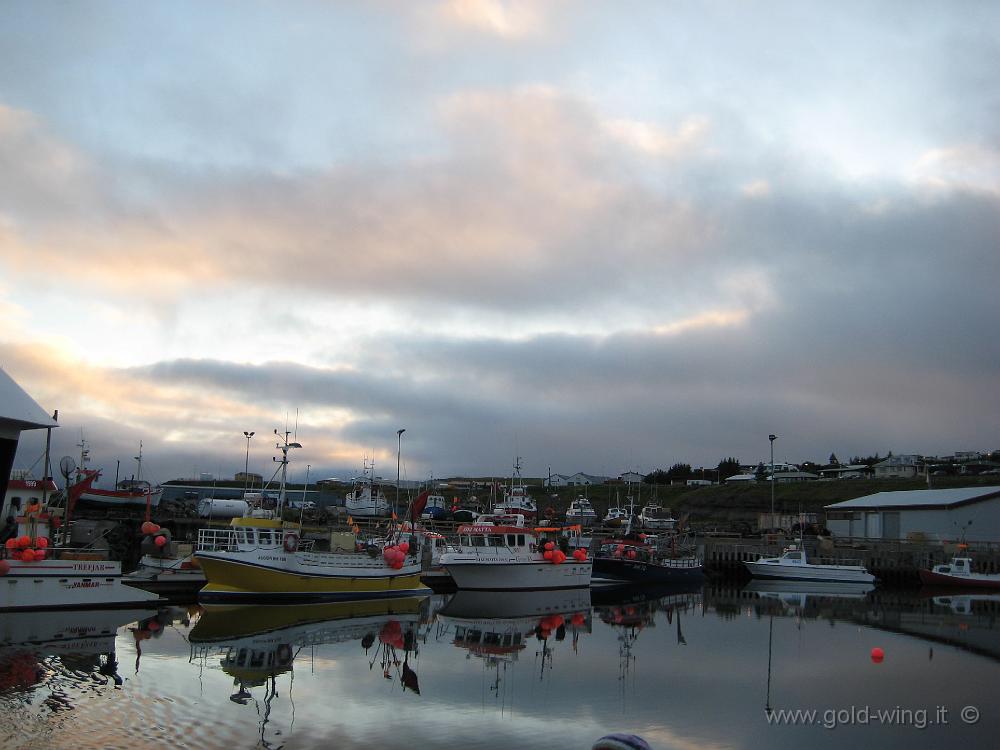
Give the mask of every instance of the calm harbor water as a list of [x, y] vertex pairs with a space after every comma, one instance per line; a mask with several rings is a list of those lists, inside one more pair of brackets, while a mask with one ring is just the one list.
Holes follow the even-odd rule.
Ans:
[[[1000, 728], [1000, 700], [996, 693], [1000, 661], [1000, 596], [936, 596], [924, 591], [801, 591], [752, 585], [689, 590], [562, 592], [441, 596], [325, 605], [234, 607], [174, 606], [155, 611], [0, 614], [0, 746], [15, 748], [589, 748], [597, 738], [612, 732], [638, 733], [654, 748], [841, 748], [851, 743], [888, 748], [995, 747]], [[885, 652], [880, 664], [871, 659], [874, 646]]]

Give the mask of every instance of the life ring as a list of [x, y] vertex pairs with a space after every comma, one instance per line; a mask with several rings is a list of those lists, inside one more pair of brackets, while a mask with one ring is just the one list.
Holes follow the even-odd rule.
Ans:
[[298, 535], [293, 532], [289, 532], [285, 534], [283, 545], [286, 552], [291, 553], [296, 552], [298, 545]]
[[277, 648], [276, 655], [277, 660], [280, 665], [285, 665], [291, 662], [292, 656], [292, 652], [291, 647], [287, 644], [282, 644]]

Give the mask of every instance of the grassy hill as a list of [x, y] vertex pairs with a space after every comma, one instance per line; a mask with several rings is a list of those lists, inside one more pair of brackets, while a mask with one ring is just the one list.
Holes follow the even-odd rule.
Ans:
[[[771, 511], [771, 486], [765, 483], [739, 484], [702, 487], [642, 485], [635, 501], [637, 513], [640, 506], [652, 501], [669, 508], [677, 519], [687, 515], [689, 522], [697, 528], [726, 528], [748, 523], [755, 528], [758, 513]], [[774, 508], [776, 513], [822, 512], [826, 505], [879, 492], [923, 489], [927, 487], [926, 478], [915, 479], [851, 480], [817, 481], [776, 485], [774, 489]], [[627, 503], [625, 486], [612, 484], [587, 487], [544, 488], [539, 480], [527, 480], [531, 494], [541, 508], [551, 507], [559, 514], [563, 514], [572, 499], [585, 494], [602, 517], [616, 499], [623, 505]], [[933, 477], [933, 487], [1000, 486], [999, 477]]]

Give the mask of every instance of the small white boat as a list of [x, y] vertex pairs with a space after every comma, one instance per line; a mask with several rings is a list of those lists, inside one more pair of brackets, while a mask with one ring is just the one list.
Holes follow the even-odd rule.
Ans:
[[355, 479], [352, 490], [345, 496], [345, 509], [349, 516], [357, 518], [386, 517], [390, 516], [392, 511], [390, 504], [381, 489], [375, 481], [374, 472], [374, 463], [365, 462], [362, 476]]
[[661, 530], [674, 530], [678, 521], [672, 517], [669, 509], [665, 509], [658, 505], [653, 504], [649, 504], [643, 507], [639, 515], [639, 523], [642, 528]]
[[537, 506], [534, 500], [529, 496], [520, 474], [521, 466], [521, 460], [519, 456], [515, 460], [510, 486], [505, 488], [503, 501], [494, 506], [493, 514], [521, 514], [534, 518], [537, 514]]
[[619, 507], [611, 507], [603, 519], [603, 525], [611, 527], [617, 527], [626, 525], [631, 518], [631, 514], [625, 510]]
[[597, 514], [589, 500], [585, 498], [580, 497], [571, 502], [566, 514], [566, 521], [571, 524], [579, 524], [585, 526], [593, 526], [597, 519]]
[[[460, 526], [458, 530], [459, 544], [449, 546], [440, 560], [451, 575], [459, 589], [503, 591], [589, 587], [592, 573], [592, 561], [583, 553], [566, 555], [579, 539], [580, 526], [574, 526], [567, 530], [535, 529], [525, 526], [523, 515], [508, 516], [482, 516], [473, 524]], [[577, 536], [577, 541], [566, 537], [564, 531]]]
[[876, 578], [861, 565], [829, 564], [813, 564], [808, 562], [805, 550], [798, 546], [792, 545], [784, 550], [780, 557], [772, 558], [761, 558], [752, 562], [745, 560], [744, 564], [754, 578], [765, 578], [806, 581], [847, 582], [860, 583], [874, 583]]
[[972, 573], [972, 560], [968, 557], [954, 557], [949, 563], [936, 565], [930, 571], [926, 570], [919, 571], [921, 583], [925, 585], [991, 588], [1000, 589], [1000, 574]]

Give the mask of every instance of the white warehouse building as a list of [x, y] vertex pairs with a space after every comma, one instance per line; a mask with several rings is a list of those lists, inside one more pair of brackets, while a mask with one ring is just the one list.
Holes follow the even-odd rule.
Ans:
[[959, 488], [882, 492], [826, 506], [826, 525], [834, 536], [890, 540], [912, 540], [990, 542], [1000, 541], [1000, 485]]

